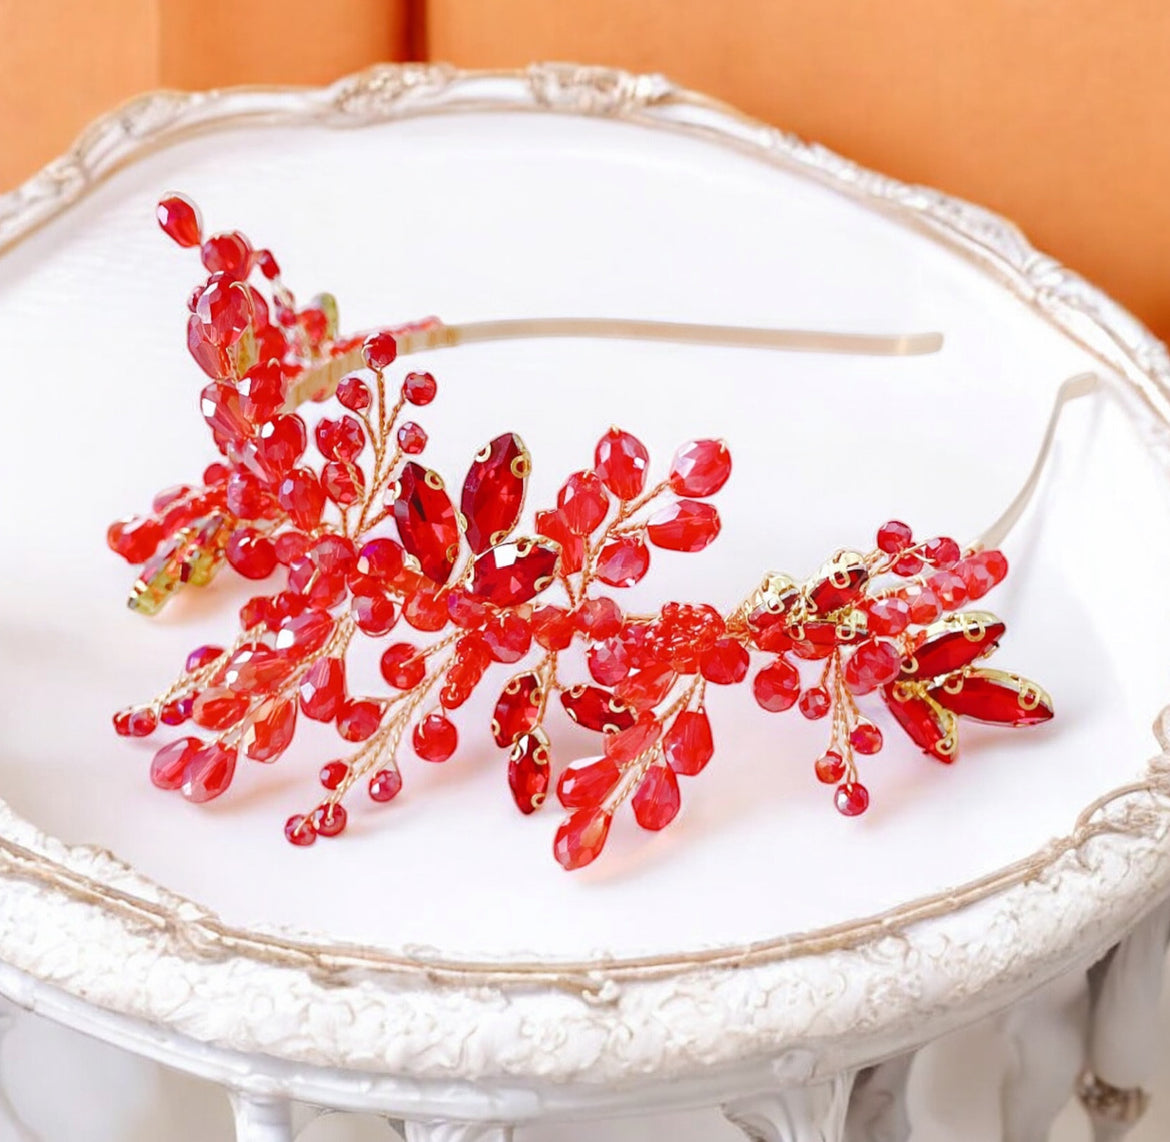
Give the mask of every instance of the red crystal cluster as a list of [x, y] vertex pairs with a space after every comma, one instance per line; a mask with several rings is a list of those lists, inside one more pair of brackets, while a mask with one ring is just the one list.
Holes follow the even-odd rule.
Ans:
[[[549, 510], [536, 511], [532, 535], [519, 532], [531, 459], [515, 433], [497, 435], [474, 457], [455, 499], [438, 474], [419, 462], [428, 434], [404, 413], [436, 399], [437, 382], [423, 371], [389, 382], [400, 334], [426, 325], [343, 339], [328, 295], [298, 309], [273, 257], [235, 231], [204, 238], [196, 208], [176, 194], [159, 204], [159, 224], [179, 245], [199, 248], [208, 277], [189, 299], [188, 347], [209, 378], [200, 404], [221, 455], [197, 484], [161, 492], [148, 515], [112, 524], [109, 545], [141, 570], [130, 604], [150, 614], [186, 583], [206, 583], [224, 561], [246, 579], [276, 581], [240, 609], [240, 633], [229, 646], [194, 649], [175, 683], [153, 702], [114, 715], [117, 733], [144, 738], [161, 724], [199, 729], [159, 748], [150, 767], [153, 783], [201, 803], [228, 789], [240, 757], [271, 764], [289, 747], [300, 718], [331, 723], [352, 751], [321, 768], [319, 803], [285, 823], [287, 840], [303, 846], [346, 830], [345, 796], [362, 783], [374, 802], [392, 801], [403, 787], [397, 757], [405, 736], [422, 761], [445, 762], [459, 746], [452, 718], [497, 664], [512, 667], [495, 703], [490, 733], [508, 757], [507, 782], [521, 813], [537, 811], [552, 790], [567, 813], [556, 833], [553, 852], [565, 869], [585, 866], [602, 851], [615, 810], [628, 799], [642, 828], [660, 831], [680, 812], [680, 778], [699, 775], [715, 753], [705, 689], [747, 680], [761, 709], [830, 721], [829, 747], [814, 766], [844, 815], [861, 814], [870, 800], [856, 761], [882, 749], [883, 735], [858, 702], [876, 693], [910, 740], [944, 763], [957, 756], [957, 716], [1005, 725], [1031, 725], [1052, 717], [1050, 699], [1031, 681], [980, 666], [1002, 638], [1005, 625], [986, 611], [961, 609], [1003, 580], [1008, 564], [1000, 551], [965, 551], [945, 536], [918, 543], [899, 521], [883, 525], [871, 552], [840, 551], [806, 583], [773, 574], [730, 616], [706, 604], [668, 602], [653, 614], [628, 614], [606, 590], [631, 587], [649, 572], [652, 548], [697, 553], [717, 538], [721, 519], [708, 500], [728, 482], [732, 459], [723, 442], [698, 439], [679, 448], [663, 481], [650, 481], [648, 449], [632, 434], [613, 428], [597, 444], [592, 467], [570, 474]], [[555, 779], [546, 715], [554, 697], [572, 721], [599, 735], [596, 755], [570, 762]], [[387, 640], [379, 659], [387, 693], [355, 695], [347, 682], [346, 653], [356, 636]], [[306, 378], [323, 381], [317, 399], [336, 398], [339, 415], [321, 418], [311, 435], [295, 409]], [[565, 651], [583, 650], [589, 679], [562, 678]], [[333, 378], [328, 366], [359, 351], [366, 368]]]

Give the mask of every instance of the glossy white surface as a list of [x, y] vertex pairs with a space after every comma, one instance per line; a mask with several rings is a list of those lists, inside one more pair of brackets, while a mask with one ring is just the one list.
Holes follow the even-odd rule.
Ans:
[[[555, 809], [520, 820], [504, 788], [504, 761], [484, 732], [491, 687], [459, 717], [465, 748], [444, 768], [404, 759], [407, 790], [389, 809], [359, 806], [345, 840], [298, 852], [280, 834], [285, 816], [312, 803], [315, 770], [338, 749], [330, 731], [307, 734], [276, 768], [247, 767], [221, 802], [200, 808], [154, 791], [145, 777], [151, 749], [115, 739], [108, 712], [163, 687], [189, 647], [226, 635], [233, 609], [249, 592], [226, 581], [149, 623], [122, 608], [129, 571], [103, 547], [108, 520], [146, 505], [155, 489], [197, 475], [211, 451], [195, 402], [202, 378], [182, 348], [182, 311], [197, 265], [158, 235], [150, 210], [160, 191], [178, 186], [200, 200], [211, 228], [238, 226], [275, 250], [298, 293], [334, 290], [347, 328], [437, 313], [450, 319], [541, 314], [636, 316], [881, 331], [943, 329], [948, 345], [936, 358], [880, 360], [573, 342], [482, 347], [432, 356], [441, 396], [420, 418], [433, 439], [426, 458], [453, 484], [484, 439], [514, 427], [535, 458], [529, 509], [549, 503], [566, 472], [589, 461], [594, 440], [614, 420], [642, 436], [661, 465], [687, 436], [725, 435], [737, 460], [733, 481], [719, 499], [725, 533], [703, 556], [661, 557], [632, 602], [684, 596], [733, 606], [768, 568], [804, 574], [837, 545], [864, 542], [889, 514], [966, 539], [992, 520], [1025, 476], [1055, 386], [1088, 357], [986, 276], [931, 242], [821, 187], [707, 144], [604, 121], [484, 115], [432, 118], [347, 132], [247, 130], [183, 144], [139, 162], [0, 260], [0, 330], [9, 380], [0, 432], [0, 475], [7, 490], [0, 549], [9, 552], [0, 607], [3, 754], [0, 793], [18, 812], [62, 839], [109, 847], [143, 873], [238, 923], [316, 929], [332, 937], [476, 956], [669, 953], [767, 938], [860, 917], [968, 881], [1030, 853], [1069, 829], [1082, 806], [1142, 773], [1153, 746], [1148, 726], [1170, 690], [1163, 646], [1170, 628], [1153, 572], [1170, 554], [1170, 510], [1163, 477], [1118, 409], [1101, 403], [1074, 411], [1043, 506], [1008, 543], [1014, 575], [988, 602], [1010, 626], [995, 665], [1035, 676], [1056, 698], [1059, 722], [1031, 733], [964, 727], [964, 757], [949, 771], [919, 756], [895, 734], [865, 772], [875, 805], [861, 822], [840, 819], [810, 771], [824, 728], [757, 710], [746, 686], [710, 698], [720, 756], [684, 793], [684, 815], [660, 837], [645, 839], [623, 818], [601, 862], [569, 877], [550, 858]], [[560, 726], [559, 760], [585, 753], [590, 739]], [[1117, 584], [1137, 567], [1140, 587]]]

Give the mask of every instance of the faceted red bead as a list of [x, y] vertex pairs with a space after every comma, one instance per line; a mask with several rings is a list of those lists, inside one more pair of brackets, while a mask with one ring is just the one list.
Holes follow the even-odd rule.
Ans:
[[312, 845], [316, 839], [316, 831], [310, 818], [303, 815], [294, 815], [287, 820], [284, 830], [286, 838], [290, 843], [302, 847]]
[[205, 728], [218, 731], [227, 729], [237, 724], [243, 717], [247, 711], [249, 704], [248, 698], [225, 688], [214, 687], [201, 692], [194, 702], [192, 713], [193, 720], [199, 725]]
[[284, 682], [295, 671], [295, 656], [278, 651], [259, 643], [249, 643], [240, 647], [232, 654], [223, 670], [219, 680], [231, 691], [248, 696], [261, 694]]
[[692, 673], [698, 670], [700, 657], [725, 632], [724, 618], [714, 608], [702, 603], [698, 605], [669, 602], [664, 605], [658, 619], [651, 623], [646, 638], [646, 648], [660, 661], [667, 662], [679, 672]]
[[276, 568], [277, 562], [274, 544], [268, 537], [252, 528], [236, 528], [229, 539], [226, 550], [227, 561], [239, 574], [248, 579], [259, 580], [267, 578]]
[[894, 574], [904, 577], [911, 577], [917, 575], [923, 570], [924, 564], [923, 560], [916, 552], [910, 551], [900, 556], [893, 564], [891, 568]]
[[267, 280], [273, 280], [280, 276], [280, 267], [271, 251], [264, 249], [255, 252], [254, 262], [262, 274]]
[[516, 804], [522, 813], [529, 814], [541, 806], [546, 799], [550, 782], [549, 745], [548, 739], [543, 730], [537, 729], [518, 737], [511, 749], [508, 772], [508, 784]]
[[707, 681], [722, 685], [735, 684], [743, 680], [746, 675], [750, 661], [749, 653], [741, 643], [730, 637], [724, 637], [717, 640], [700, 655], [700, 672]]
[[346, 682], [344, 661], [327, 655], [314, 662], [302, 679], [300, 685], [300, 701], [302, 713], [313, 721], [331, 722], [340, 711], [345, 700]]
[[458, 552], [460, 535], [454, 507], [438, 475], [412, 461], [404, 465], [393, 503], [393, 510], [401, 541], [405, 549], [419, 561], [423, 574], [439, 585], [445, 584], [449, 578]]
[[402, 608], [402, 615], [408, 624], [417, 630], [428, 632], [440, 631], [448, 622], [448, 611], [445, 597], [441, 594], [429, 589], [420, 589], [406, 599]]
[[885, 636], [893, 636], [902, 633], [909, 625], [912, 619], [911, 606], [905, 599], [894, 596], [887, 596], [869, 602], [866, 606], [867, 624], [869, 632], [874, 635]]
[[224, 648], [212, 645], [203, 645], [190, 652], [185, 661], [184, 669], [188, 673], [195, 673], [220, 658], [224, 653]]
[[663, 739], [663, 751], [669, 765], [679, 774], [692, 777], [704, 769], [714, 754], [713, 739], [709, 720], [704, 708], [693, 711], [683, 711], [678, 714]]
[[567, 870], [571, 871], [585, 866], [595, 860], [602, 850], [608, 835], [612, 817], [610, 813], [601, 810], [583, 809], [569, 815], [559, 827], [554, 840], [554, 854], [558, 862]]
[[144, 563], [153, 555], [164, 538], [162, 528], [154, 519], [147, 517], [131, 517], [117, 521], [107, 531], [107, 541], [110, 548], [128, 562], [134, 564]]
[[505, 612], [490, 617], [483, 627], [481, 633], [484, 642], [494, 661], [508, 664], [518, 661], [531, 649], [532, 631], [530, 624], [518, 615], [510, 612]]
[[912, 623], [919, 625], [928, 625], [936, 621], [942, 613], [942, 609], [936, 596], [930, 591], [924, 587], [912, 585], [904, 589], [910, 608], [910, 618]]
[[[215, 380], [222, 380], [232, 374], [233, 366], [225, 348], [216, 344], [209, 339], [206, 328], [193, 313], [188, 320], [187, 331], [187, 345], [189, 353], [206, 375]], [[217, 437], [217, 445], [221, 441]]]
[[129, 716], [127, 726], [129, 737], [148, 737], [157, 729], [158, 719], [154, 711], [148, 707], [142, 707], [132, 711]]
[[194, 316], [202, 326], [204, 337], [214, 345], [227, 347], [235, 344], [253, 321], [253, 306], [250, 292], [244, 284], [229, 277], [215, 275], [200, 293], [195, 305]]
[[375, 802], [384, 803], [390, 801], [401, 791], [402, 785], [401, 774], [395, 769], [381, 769], [372, 775], [368, 784], [368, 796]]
[[677, 495], [704, 498], [714, 494], [723, 487], [731, 473], [731, 455], [723, 441], [706, 439], [690, 442], [681, 446], [673, 458], [669, 475], [670, 486]]
[[620, 639], [615, 638], [594, 645], [587, 651], [587, 664], [591, 677], [602, 686], [612, 687], [617, 685], [627, 678], [631, 669], [628, 652]]
[[319, 781], [324, 788], [330, 791], [336, 790], [350, 773], [350, 766], [342, 760], [334, 760], [325, 764], [319, 772]]
[[537, 533], [558, 543], [561, 551], [560, 572], [566, 575], [575, 574], [582, 569], [584, 557], [584, 539], [570, 531], [564, 518], [559, 511], [538, 511], [535, 518]]
[[807, 689], [800, 697], [798, 705], [803, 716], [810, 720], [819, 720], [827, 715], [831, 707], [831, 700], [827, 691], [822, 687], [818, 686]]
[[237, 753], [236, 748], [223, 746], [220, 742], [214, 741], [204, 745], [190, 758], [181, 788], [182, 794], [187, 800], [198, 803], [209, 801], [221, 795], [229, 787], [235, 772]]
[[243, 470], [235, 470], [230, 477], [225, 490], [226, 506], [238, 519], [258, 519], [270, 516], [276, 505], [275, 499], [267, 485], [254, 474]]
[[223, 273], [237, 279], [246, 279], [251, 269], [252, 257], [252, 248], [245, 236], [237, 231], [219, 233], [207, 239], [201, 247], [201, 256], [203, 264], [210, 273]]
[[460, 508], [465, 520], [465, 534], [473, 553], [480, 554], [504, 540], [513, 530], [520, 516], [531, 462], [521, 439], [512, 432], [494, 438], [474, 458], [462, 486]]
[[201, 410], [205, 420], [212, 429], [217, 441], [223, 441], [229, 444], [236, 444], [248, 438], [253, 428], [242, 411], [238, 394], [234, 386], [225, 382], [214, 382], [203, 388], [201, 396]]
[[835, 794], [834, 802], [837, 809], [844, 816], [857, 816], [864, 812], [869, 804], [869, 793], [865, 786], [857, 782], [846, 782], [839, 786]]
[[291, 745], [295, 731], [297, 716], [297, 703], [295, 698], [272, 697], [266, 700], [255, 710], [241, 743], [244, 754], [252, 760], [260, 762], [273, 762]]
[[591, 808], [601, 804], [618, 783], [621, 777], [621, 771], [617, 763], [609, 757], [578, 759], [563, 770], [557, 784], [557, 798], [565, 808]]
[[845, 684], [851, 693], [859, 695], [869, 693], [896, 678], [900, 672], [902, 657], [897, 647], [889, 640], [870, 638], [859, 643], [845, 665], [844, 674]]
[[157, 788], [165, 790], [175, 790], [180, 788], [184, 781], [190, 761], [203, 747], [204, 743], [197, 737], [190, 736], [178, 739], [160, 748], [154, 755], [150, 769], [150, 779]]
[[628, 676], [615, 688], [615, 695], [619, 701], [638, 710], [648, 709], [656, 705], [664, 699], [676, 681], [678, 675], [670, 664], [654, 663]]
[[610, 692], [596, 687], [579, 684], [561, 692], [561, 702], [568, 716], [575, 722], [591, 730], [608, 733], [623, 730], [633, 725], [635, 720], [634, 712], [614, 697]]
[[603, 596], [584, 600], [573, 613], [573, 620], [578, 630], [589, 638], [595, 640], [603, 640], [618, 634], [622, 626], [622, 612], [617, 603], [608, 597]]
[[130, 736], [130, 720], [131, 716], [134, 711], [131, 709], [124, 709], [114, 714], [112, 721], [115, 732], [120, 736]]
[[650, 713], [643, 711], [633, 725], [616, 733], [607, 733], [604, 740], [606, 757], [624, 766], [647, 752], [661, 736], [663, 728], [657, 718]]
[[437, 393], [437, 384], [434, 377], [428, 372], [416, 372], [409, 372], [404, 379], [403, 386], [403, 394], [407, 402], [416, 406], [424, 406], [432, 402]]
[[606, 544], [600, 551], [596, 565], [596, 577], [606, 584], [617, 587], [631, 587], [641, 580], [649, 570], [650, 556], [648, 548], [639, 536], [622, 536]]
[[308, 438], [304, 422], [299, 416], [291, 414], [281, 414], [272, 418], [261, 427], [254, 442], [251, 455], [255, 465], [265, 479], [275, 482], [292, 470], [305, 451]]
[[318, 836], [333, 837], [340, 835], [346, 828], [348, 821], [348, 815], [344, 806], [338, 803], [326, 802], [319, 806], [313, 813], [313, 823]]
[[649, 455], [645, 446], [633, 435], [612, 427], [596, 445], [594, 470], [609, 491], [620, 500], [628, 502], [637, 498], [644, 489], [649, 461]]
[[1049, 721], [1054, 714], [1050, 699], [1040, 688], [1026, 679], [1000, 671], [976, 670], [931, 689], [930, 696], [952, 712], [986, 723], [1013, 726], [1030, 726]]
[[660, 761], [650, 765], [632, 799], [632, 806], [636, 820], [642, 828], [652, 831], [661, 830], [677, 816], [681, 805], [681, 797], [675, 770]]
[[193, 708], [194, 699], [192, 695], [164, 704], [160, 710], [159, 719], [164, 725], [180, 725], [189, 719]]
[[559, 551], [555, 545], [545, 540], [524, 539], [491, 547], [477, 558], [473, 564], [470, 588], [471, 593], [501, 608], [513, 607], [528, 602], [551, 584], [554, 580]]
[[508, 680], [495, 705], [491, 725], [491, 730], [496, 744], [506, 749], [522, 734], [528, 733], [536, 725], [542, 697], [539, 678], [534, 672], [527, 672]]
[[718, 536], [721, 526], [719, 514], [713, 505], [691, 500], [679, 500], [652, 515], [647, 524], [647, 534], [650, 542], [664, 549], [683, 552], [697, 552], [703, 550]]
[[968, 599], [975, 600], [981, 598], [1001, 582], [1007, 576], [1008, 564], [1006, 557], [999, 550], [984, 550], [962, 559], [954, 565], [953, 570], [962, 580], [967, 589]]
[[315, 472], [305, 467], [291, 470], [278, 487], [277, 496], [279, 503], [289, 514], [294, 526], [304, 531], [313, 530], [320, 522], [326, 500], [325, 493]]
[[948, 568], [952, 566], [960, 559], [961, 553], [960, 547], [954, 539], [947, 537], [936, 537], [926, 542], [923, 546], [923, 553], [926, 561], [939, 568]]
[[569, 531], [577, 536], [587, 536], [599, 527], [607, 515], [609, 496], [601, 480], [595, 473], [588, 471], [579, 471], [570, 476], [557, 494], [558, 511]]
[[883, 736], [879, 728], [871, 722], [862, 719], [851, 731], [849, 739], [851, 745], [856, 752], [863, 755], [872, 755], [877, 753], [881, 750], [883, 743]]
[[198, 246], [201, 241], [201, 220], [197, 206], [186, 196], [176, 192], [166, 196], [159, 201], [156, 212], [156, 216], [160, 226], [166, 234], [180, 246], [187, 248]]
[[349, 587], [356, 594], [377, 594], [394, 588], [405, 566], [405, 553], [402, 547], [392, 539], [382, 537], [372, 540], [365, 544], [358, 553], [349, 577]]
[[818, 780], [825, 784], [837, 784], [845, 776], [846, 766], [842, 755], [834, 750], [829, 750], [817, 759], [814, 768]]
[[303, 658], [322, 648], [332, 635], [335, 628], [335, 619], [325, 611], [314, 609], [307, 609], [298, 614], [293, 614], [281, 620], [275, 639], [276, 651], [287, 652], [297, 658]]
[[451, 621], [457, 626], [468, 630], [481, 628], [490, 613], [487, 604], [475, 598], [459, 586], [446, 593], [447, 610]]
[[966, 603], [968, 596], [967, 588], [962, 578], [951, 570], [942, 570], [936, 572], [927, 578], [926, 586], [936, 597], [944, 610], [951, 611], [959, 609]]
[[345, 600], [347, 589], [347, 577], [344, 570], [323, 568], [311, 553], [293, 561], [288, 568], [288, 586], [290, 591], [304, 596], [307, 603], [321, 610], [330, 610]]
[[427, 434], [423, 428], [413, 421], [406, 421], [401, 424], [397, 431], [396, 436], [399, 448], [407, 455], [417, 455], [424, 450], [428, 440]]
[[354, 596], [352, 610], [357, 627], [364, 633], [373, 637], [384, 635], [392, 629], [397, 619], [397, 609], [391, 599], [383, 594]]
[[337, 727], [339, 735], [345, 740], [351, 742], [360, 742], [368, 740], [379, 728], [384, 712], [384, 708], [381, 702], [369, 699], [347, 701], [337, 716]]
[[877, 533], [877, 547], [882, 551], [889, 554], [898, 553], [911, 546], [913, 542], [912, 528], [900, 521], [891, 520], [881, 526]]
[[564, 650], [571, 644], [576, 628], [573, 617], [562, 608], [552, 605], [547, 605], [534, 611], [532, 618], [533, 637], [544, 649], [554, 651]]
[[800, 695], [801, 681], [798, 670], [786, 658], [778, 657], [768, 666], [758, 672], [753, 681], [753, 694], [757, 703], [764, 709], [771, 712], [780, 712], [791, 708], [797, 701]]
[[360, 422], [352, 416], [346, 414], [337, 420], [323, 419], [315, 426], [314, 435], [318, 449], [326, 459], [335, 459], [345, 461], [353, 461], [362, 453], [366, 443], [364, 430]]
[[363, 411], [369, 407], [371, 402], [371, 395], [369, 387], [362, 378], [353, 373], [342, 378], [337, 387], [336, 394], [339, 403], [352, 411], [359, 412]]
[[433, 713], [428, 715], [415, 725], [412, 734], [412, 744], [417, 755], [424, 760], [432, 762], [442, 762], [451, 757], [457, 747], [458, 735], [455, 725], [447, 718], [440, 714]]
[[397, 356], [397, 343], [393, 334], [388, 331], [383, 331], [367, 337], [363, 345], [363, 359], [368, 367], [377, 371], [383, 370], [393, 363]]
[[954, 617], [927, 631], [925, 639], [915, 648], [912, 658], [905, 668], [905, 675], [920, 678], [934, 678], [949, 674], [960, 669], [991, 650], [1001, 639], [1006, 629], [1005, 624], [991, 616], [973, 612], [968, 615]]

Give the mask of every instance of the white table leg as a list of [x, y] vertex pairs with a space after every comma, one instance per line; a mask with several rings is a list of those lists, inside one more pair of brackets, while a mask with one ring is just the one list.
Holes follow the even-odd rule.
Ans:
[[240, 1092], [232, 1092], [231, 1099], [235, 1120], [236, 1142], [293, 1142], [294, 1137], [291, 1105], [288, 1100], [277, 1097], [253, 1095]]
[[723, 1113], [732, 1124], [738, 1127], [751, 1142], [845, 1142], [845, 1122], [854, 1075], [848, 1074], [814, 1086], [799, 1087], [737, 1100], [724, 1105]]
[[906, 1054], [859, 1072], [853, 1086], [847, 1113], [844, 1134], [845, 1142], [908, 1142], [912, 1130], [907, 1105], [907, 1085], [914, 1054]]
[[1147, 916], [1092, 974], [1095, 985], [1089, 1035], [1087, 1070], [1080, 1080], [1078, 1094], [1093, 1122], [1095, 1142], [1118, 1142], [1144, 1114], [1149, 1097], [1142, 1085], [1148, 1081], [1156, 1060], [1160, 1033], [1159, 1008], [1167, 944], [1170, 937], [1170, 902], [1165, 902]]
[[1056, 980], [1006, 1013], [1000, 1022], [1008, 1042], [1009, 1057], [1001, 1089], [1004, 1142], [1047, 1142], [1053, 1122], [1070, 1097], [1085, 1060], [1084, 1031], [1088, 1016], [1088, 986], [1084, 973], [1074, 973]]
[[[0, 1138], [14, 1142], [37, 1142], [36, 1135], [20, 1119], [6, 1092], [2, 1081], [0, 1081]], [[13, 1027], [20, 1013], [19, 1008], [0, 997], [0, 1045], [6, 1035]]]
[[433, 1121], [419, 1122], [406, 1121], [405, 1126], [405, 1142], [512, 1142], [514, 1127], [507, 1125], [472, 1123], [461, 1123], [449, 1121], [437, 1120]]

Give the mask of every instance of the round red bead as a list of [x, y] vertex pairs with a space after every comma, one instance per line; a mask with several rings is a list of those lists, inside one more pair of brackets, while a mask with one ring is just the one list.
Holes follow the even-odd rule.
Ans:
[[338, 733], [345, 741], [360, 742], [368, 740], [379, 728], [384, 711], [382, 704], [378, 701], [366, 699], [347, 702], [342, 708], [336, 719]]
[[411, 372], [406, 375], [403, 384], [403, 395], [407, 402], [416, 406], [425, 406], [433, 401], [437, 393], [437, 384], [434, 377], [429, 372]]
[[319, 772], [319, 781], [324, 788], [331, 791], [336, 790], [348, 775], [350, 767], [344, 761], [337, 760], [326, 763]]
[[827, 715], [831, 706], [831, 700], [827, 690], [820, 686], [810, 688], [801, 695], [798, 704], [801, 714], [810, 720], [819, 720]]
[[236, 230], [215, 235], [203, 242], [201, 250], [201, 258], [206, 269], [212, 273], [220, 272], [236, 279], [246, 279], [251, 268], [252, 256], [252, 247], [246, 238]]
[[316, 839], [316, 831], [311, 819], [303, 815], [294, 815], [287, 820], [284, 829], [286, 839], [292, 844], [302, 847], [312, 845]]
[[338, 803], [326, 802], [318, 807], [314, 812], [312, 818], [314, 827], [318, 835], [325, 837], [334, 837], [340, 835], [346, 828], [348, 817], [345, 807]]
[[857, 753], [864, 755], [872, 755], [877, 753], [881, 750], [883, 743], [883, 735], [877, 726], [867, 721], [860, 721], [850, 733], [850, 744]]
[[753, 681], [753, 693], [756, 701], [764, 709], [771, 712], [780, 712], [791, 708], [797, 701], [800, 695], [801, 681], [797, 668], [784, 658], [778, 658], [770, 665], [759, 671]]
[[814, 769], [818, 780], [825, 784], [836, 784], [840, 782], [846, 771], [845, 763], [841, 754], [834, 750], [830, 750], [817, 759]]
[[846, 782], [839, 786], [836, 791], [834, 800], [836, 808], [844, 816], [858, 816], [867, 809], [869, 802], [869, 793], [865, 786], [856, 782]]
[[700, 672], [707, 681], [722, 685], [736, 684], [746, 676], [751, 657], [745, 647], [734, 639], [725, 637], [718, 639], [700, 655]]
[[596, 577], [606, 584], [617, 587], [630, 587], [640, 581], [648, 571], [650, 563], [650, 551], [639, 536], [623, 536], [608, 543], [600, 551], [596, 565]]
[[375, 802], [383, 803], [392, 800], [400, 791], [402, 787], [402, 779], [400, 773], [395, 769], [382, 769], [373, 774], [368, 784], [368, 795]]
[[902, 551], [912, 545], [913, 537], [911, 528], [901, 521], [891, 520], [881, 526], [877, 533], [877, 545], [880, 550], [889, 554], [894, 554]]
[[368, 367], [377, 371], [381, 371], [393, 363], [397, 356], [397, 343], [394, 335], [386, 330], [369, 336], [363, 344], [363, 357]]
[[275, 570], [277, 563], [275, 546], [269, 538], [251, 528], [238, 528], [230, 537], [226, 550], [227, 561], [237, 572], [246, 578], [253, 580], [265, 579]]
[[422, 452], [426, 445], [428, 438], [427, 434], [423, 428], [413, 421], [406, 421], [399, 428], [397, 434], [398, 445], [407, 455], [416, 455]]
[[431, 713], [415, 725], [412, 734], [412, 743], [417, 755], [424, 760], [432, 762], [442, 762], [451, 757], [457, 747], [458, 735], [455, 725], [443, 715]]
[[342, 378], [337, 387], [336, 394], [339, 403], [352, 411], [359, 412], [363, 411], [369, 407], [371, 402], [371, 395], [369, 387], [362, 378], [353, 373]]

